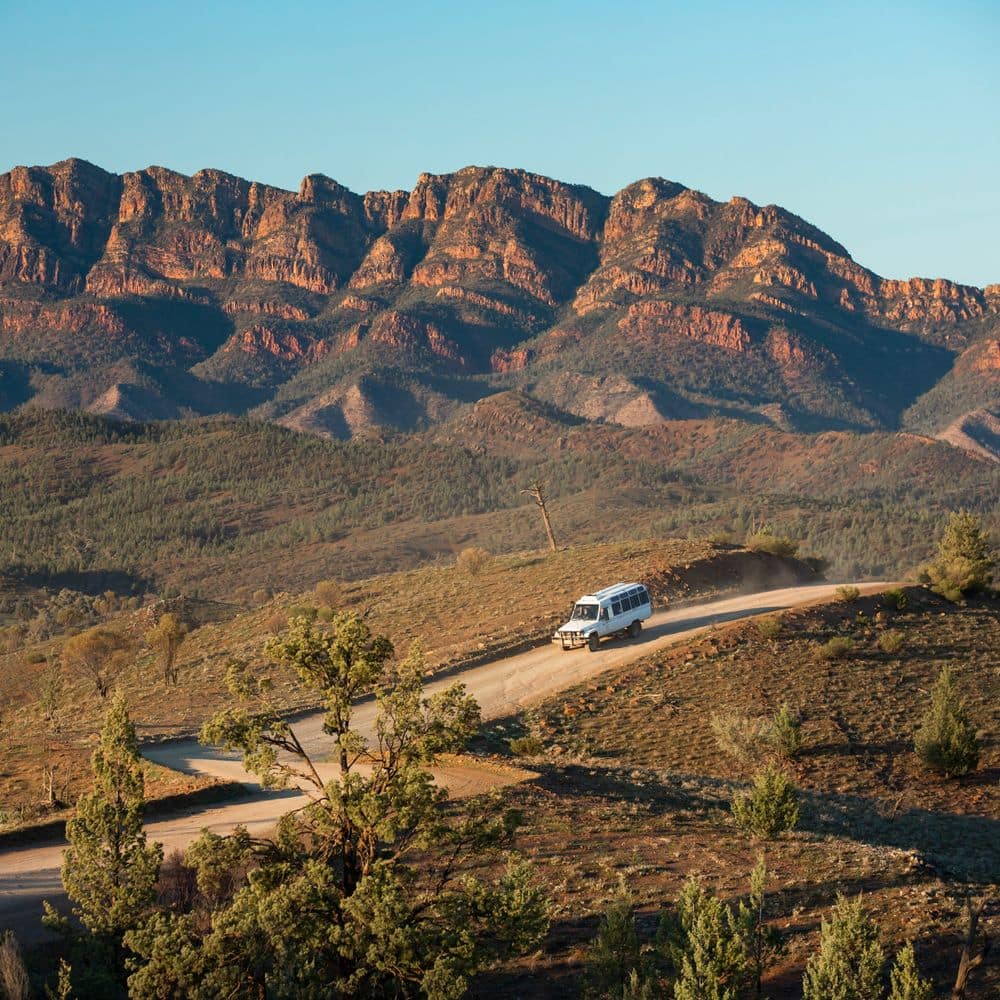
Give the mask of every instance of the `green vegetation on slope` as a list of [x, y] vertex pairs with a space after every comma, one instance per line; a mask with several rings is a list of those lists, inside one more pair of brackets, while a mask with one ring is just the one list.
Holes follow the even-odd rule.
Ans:
[[[246, 419], [127, 425], [65, 412], [32, 411], [0, 417], [0, 512], [4, 527], [3, 568], [37, 583], [94, 590], [175, 589], [228, 599], [241, 586], [301, 589], [324, 577], [356, 578], [452, 555], [471, 541], [496, 552], [530, 548], [543, 540], [538, 512], [522, 492], [535, 477], [547, 481], [557, 539], [577, 543], [653, 534], [670, 537], [728, 532], [737, 540], [765, 525], [800, 542], [800, 552], [823, 555], [837, 574], [897, 574], [930, 555], [935, 522], [943, 511], [968, 505], [990, 531], [1000, 522], [1000, 467], [970, 458], [945, 445], [904, 435], [796, 435], [730, 421], [686, 422], [640, 431], [551, 420], [551, 428], [512, 448], [499, 431], [477, 436], [460, 425], [443, 434], [330, 442]], [[529, 435], [542, 418], [531, 415]]]

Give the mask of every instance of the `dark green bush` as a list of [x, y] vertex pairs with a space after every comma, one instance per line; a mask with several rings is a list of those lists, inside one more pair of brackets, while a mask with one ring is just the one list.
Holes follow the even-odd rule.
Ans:
[[771, 743], [778, 754], [787, 759], [795, 758], [801, 751], [803, 746], [803, 738], [801, 730], [801, 722], [798, 716], [791, 711], [787, 703], [782, 703], [772, 720], [769, 734]]
[[927, 583], [933, 591], [949, 600], [957, 601], [967, 594], [986, 589], [992, 581], [992, 571], [995, 559], [979, 520], [966, 510], [951, 514], [940, 542], [936, 559], [922, 568], [920, 572], [921, 581]]
[[884, 601], [896, 610], [901, 611], [905, 610], [909, 603], [909, 598], [905, 590], [901, 588], [893, 588], [886, 591], [883, 596]]
[[532, 734], [529, 734], [521, 737], [516, 737], [509, 740], [509, 745], [511, 750], [515, 755], [525, 757], [533, 757], [538, 756], [544, 752], [544, 744], [538, 737]]
[[920, 761], [928, 768], [950, 777], [963, 775], [978, 767], [980, 750], [975, 730], [966, 713], [963, 700], [957, 691], [950, 668], [946, 666], [941, 669], [931, 697], [931, 702], [915, 738], [915, 750]]
[[757, 838], [772, 839], [796, 826], [799, 816], [796, 789], [783, 772], [770, 763], [755, 775], [751, 789], [738, 794], [733, 800], [731, 808], [737, 825], [747, 835]]

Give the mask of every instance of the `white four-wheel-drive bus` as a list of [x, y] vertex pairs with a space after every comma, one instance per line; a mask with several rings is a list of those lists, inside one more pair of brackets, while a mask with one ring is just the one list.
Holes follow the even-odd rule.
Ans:
[[582, 597], [575, 603], [569, 620], [556, 631], [552, 639], [561, 641], [562, 649], [571, 649], [587, 644], [592, 652], [597, 650], [600, 638], [615, 634], [626, 634], [631, 637], [637, 636], [641, 630], [641, 622], [652, 616], [651, 600], [647, 589], [642, 583], [620, 583]]

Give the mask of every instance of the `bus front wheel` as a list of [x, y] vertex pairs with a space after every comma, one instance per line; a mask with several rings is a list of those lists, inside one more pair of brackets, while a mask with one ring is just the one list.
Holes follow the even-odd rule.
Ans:
[[593, 652], [597, 651], [599, 647], [599, 637], [597, 633], [593, 631], [588, 638], [588, 646], [590, 651]]

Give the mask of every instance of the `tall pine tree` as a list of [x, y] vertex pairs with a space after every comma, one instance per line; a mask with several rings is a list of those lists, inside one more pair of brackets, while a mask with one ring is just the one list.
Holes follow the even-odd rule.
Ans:
[[921, 580], [931, 585], [932, 590], [953, 601], [959, 601], [965, 594], [983, 590], [990, 585], [995, 561], [989, 542], [977, 518], [968, 511], [960, 511], [951, 514], [940, 541], [937, 558], [921, 570]]
[[852, 901], [839, 895], [829, 919], [821, 922], [820, 950], [807, 962], [803, 983], [803, 1000], [878, 1000], [882, 995], [882, 973], [884, 962], [884, 953], [879, 941], [878, 927], [865, 911], [860, 897]]
[[120, 691], [113, 697], [92, 762], [96, 787], [78, 800], [76, 817], [67, 822], [68, 847], [65, 853], [61, 876], [68, 896], [75, 905], [73, 911], [90, 934], [119, 950], [123, 933], [137, 925], [151, 907], [163, 852], [160, 843], [148, 844], [143, 828], [144, 782], [134, 726], [129, 717], [124, 696]]

